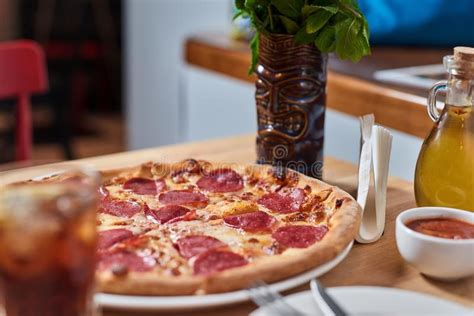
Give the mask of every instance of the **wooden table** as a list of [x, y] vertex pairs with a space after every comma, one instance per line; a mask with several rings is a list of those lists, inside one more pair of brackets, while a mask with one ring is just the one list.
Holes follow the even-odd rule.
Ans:
[[[327, 89], [327, 106], [331, 109], [339, 111], [356, 117], [371, 113], [375, 114], [376, 123], [422, 138], [427, 136], [433, 125], [426, 112], [426, 101], [427, 91], [423, 90], [385, 84], [374, 80], [373, 75], [374, 71], [382, 69], [404, 67], [417, 65], [441, 63], [444, 55], [453, 54], [450, 49], [374, 47], [372, 51], [372, 56], [364, 58], [357, 64], [339, 61], [335, 56], [330, 56]], [[186, 60], [188, 64], [199, 67], [251, 83], [255, 82], [255, 76], [248, 76], [247, 72], [250, 61], [250, 51], [246, 42], [232, 40], [227, 35], [220, 33], [204, 33], [188, 38], [185, 45]]]
[[[321, 278], [322, 283], [326, 286], [371, 285], [402, 288], [431, 294], [469, 306], [474, 307], [474, 278], [465, 279], [451, 283], [445, 283], [433, 280], [422, 276], [413, 268], [405, 263], [397, 251], [395, 242], [394, 229], [395, 218], [401, 211], [415, 206], [412, 183], [395, 178], [390, 178], [388, 184], [387, 209], [387, 220], [385, 233], [377, 243], [365, 245], [356, 244], [345, 260]], [[256, 160], [254, 135], [236, 137], [136, 151], [79, 160], [81, 162], [90, 164], [99, 169], [104, 169], [125, 166], [151, 160], [158, 161], [175, 161], [191, 157], [205, 159], [213, 161], [230, 161], [240, 163], [252, 162]], [[324, 177], [325, 181], [338, 186], [354, 195], [356, 186], [356, 166], [326, 157], [324, 171]], [[246, 315], [257, 307], [253, 304], [249, 302], [237, 305], [217, 308], [210, 310], [201, 310], [184, 313], [180, 311], [179, 315]], [[115, 311], [105, 311], [104, 316], [140, 315], [140, 314]], [[308, 289], [308, 284], [288, 292], [290, 293]]]

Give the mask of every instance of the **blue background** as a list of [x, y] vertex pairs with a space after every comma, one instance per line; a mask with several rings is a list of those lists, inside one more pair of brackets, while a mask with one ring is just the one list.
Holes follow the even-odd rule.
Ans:
[[474, 46], [474, 0], [358, 0], [360, 8], [368, 20], [370, 32], [370, 39], [372, 44], [407, 45], [432, 46]]

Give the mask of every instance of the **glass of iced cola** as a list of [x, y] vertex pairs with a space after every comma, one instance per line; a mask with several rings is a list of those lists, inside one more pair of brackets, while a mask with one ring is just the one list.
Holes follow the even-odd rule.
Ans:
[[8, 316], [53, 315], [88, 316], [96, 314], [92, 301], [95, 264], [96, 234], [96, 207], [98, 199], [97, 191], [99, 182], [98, 173], [88, 168], [75, 165], [53, 168], [43, 167], [23, 170], [0, 174], [0, 315], [4, 314]]

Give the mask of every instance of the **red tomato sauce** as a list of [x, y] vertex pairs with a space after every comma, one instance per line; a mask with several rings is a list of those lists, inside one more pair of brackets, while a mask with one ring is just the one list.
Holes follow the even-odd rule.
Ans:
[[427, 218], [411, 220], [406, 223], [406, 226], [415, 231], [423, 234], [432, 236], [437, 237], [449, 239], [469, 239], [474, 238], [474, 225], [464, 221], [456, 219], [448, 218], [440, 218]]

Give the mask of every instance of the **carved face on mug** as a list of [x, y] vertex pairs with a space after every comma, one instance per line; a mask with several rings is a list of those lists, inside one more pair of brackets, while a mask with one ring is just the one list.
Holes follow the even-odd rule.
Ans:
[[[256, 97], [258, 116], [258, 128], [259, 140], [265, 151], [265, 156], [284, 160], [293, 159], [294, 143], [302, 140], [314, 123], [310, 121], [310, 111], [314, 111], [313, 106], [320, 101], [321, 94], [325, 92], [321, 82], [310, 68], [298, 67], [291, 69], [291, 67], [285, 69], [281, 71], [274, 71], [260, 64], [257, 69], [258, 77], [256, 85]], [[286, 147], [286, 153], [282, 152], [284, 147]]]

